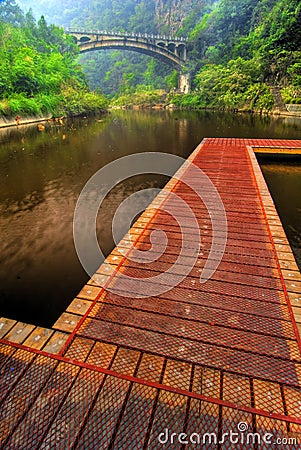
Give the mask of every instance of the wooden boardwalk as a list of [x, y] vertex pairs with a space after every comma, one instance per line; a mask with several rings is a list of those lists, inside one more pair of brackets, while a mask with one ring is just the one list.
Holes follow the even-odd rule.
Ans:
[[[272, 200], [257, 162], [254, 151], [300, 153], [301, 141], [238, 139], [205, 139], [175, 176], [146, 210], [50, 331], [4, 319], [0, 320], [0, 402], [0, 449], [148, 449], [173, 448], [242, 449], [301, 448], [301, 340], [301, 277]], [[201, 233], [201, 244], [196, 260], [192, 258], [193, 239], [184, 248], [184, 264], [177, 271], [189, 272], [180, 283], [155, 296], [148, 296], [155, 276], [167, 271], [174, 264], [181, 246], [181, 230], [178, 223], [163, 209], [174, 201], [174, 194], [181, 197], [194, 213]], [[222, 236], [222, 221], [212, 228], [212, 214], [186, 182], [193, 174], [193, 165], [200, 167], [210, 178], [218, 190], [226, 211], [227, 221], [227, 241], [223, 258], [209, 281], [201, 284], [199, 278], [206, 263], [214, 236]], [[150, 235], [156, 229], [163, 229], [169, 239], [164, 253], [152, 262], [139, 263], [131, 260], [134, 249], [151, 250]], [[140, 278], [146, 296], [137, 295], [134, 284], [119, 283], [120, 274]], [[190, 235], [190, 224], [186, 223], [184, 231]], [[239, 441], [230, 441], [230, 430]]]

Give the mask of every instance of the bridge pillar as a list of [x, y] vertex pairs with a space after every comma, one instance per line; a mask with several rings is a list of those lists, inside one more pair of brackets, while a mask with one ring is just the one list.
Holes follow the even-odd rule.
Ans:
[[190, 93], [190, 80], [191, 78], [189, 73], [185, 73], [187, 74], [180, 74], [179, 77], [179, 88], [180, 92], [185, 94]]

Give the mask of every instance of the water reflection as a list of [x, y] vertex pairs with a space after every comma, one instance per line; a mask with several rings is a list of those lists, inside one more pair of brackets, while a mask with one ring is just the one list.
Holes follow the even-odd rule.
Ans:
[[260, 163], [262, 170], [275, 204], [296, 259], [301, 271], [301, 164], [300, 159], [281, 159], [276, 162], [271, 159], [261, 158]]
[[[207, 112], [153, 111], [116, 111], [99, 118], [67, 121], [63, 124], [45, 123], [45, 131], [39, 132], [36, 124], [0, 130], [0, 174], [1, 178], [0, 193], [0, 216], [1, 238], [0, 249], [1, 267], [0, 314], [9, 317], [49, 327], [63, 311], [87, 280], [87, 276], [82, 269], [75, 253], [72, 234], [72, 223], [74, 208], [79, 194], [85, 183], [97, 170], [121, 156], [144, 151], [161, 151], [187, 157], [205, 136], [220, 137], [255, 137], [301, 139], [301, 120], [292, 118], [279, 118]], [[112, 217], [120, 202], [139, 189], [164, 186], [166, 177], [140, 176], [119, 185], [110, 194], [103, 204], [97, 221], [99, 242], [107, 255], [114, 246], [111, 230]]]

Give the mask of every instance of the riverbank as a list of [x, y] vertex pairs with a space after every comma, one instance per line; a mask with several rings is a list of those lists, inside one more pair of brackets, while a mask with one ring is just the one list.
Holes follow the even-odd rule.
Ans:
[[[301, 118], [301, 111], [287, 111], [276, 109], [269, 111], [265, 110], [261, 111], [246, 109], [223, 110], [219, 108], [205, 107], [196, 108], [180, 106], [170, 103], [164, 102], [162, 91], [161, 94], [160, 102], [156, 102], [152, 101], [139, 103], [123, 104], [118, 105], [114, 104], [109, 105], [106, 109], [98, 110], [94, 112], [89, 111], [85, 112], [81, 110], [80, 114], [68, 114], [63, 116], [67, 118], [87, 116], [91, 116], [101, 113], [103, 114], [109, 110], [165, 110], [188, 111], [202, 111], [215, 112], [219, 113], [222, 112], [256, 114], [256, 115], [260, 114], [274, 116], [279, 116]], [[0, 129], [5, 128], [25, 125], [42, 122], [46, 122], [50, 120], [60, 120], [55, 118], [55, 115], [51, 114], [46, 114], [44, 115], [29, 116], [3, 117], [5, 116], [0, 117]], [[167, 96], [165, 98], [166, 101]]]
[[9, 118], [1, 117], [0, 120], [0, 128], [5, 128], [15, 126], [19, 126], [26, 125], [34, 123], [45, 122], [52, 119], [52, 115], [47, 115], [49, 116], [33, 116], [25, 117], [23, 118], [19, 116], [20, 120], [17, 115], [16, 118]]
[[135, 110], [144, 109], [155, 109], [219, 111], [233, 113], [250, 113], [268, 115], [276, 115], [292, 117], [301, 117], [301, 105], [290, 103], [291, 98], [287, 95], [283, 98], [278, 87], [273, 87], [273, 89], [267, 85], [263, 84], [258, 89], [248, 95], [249, 90], [242, 96], [238, 98], [233, 95], [227, 94], [227, 101], [220, 98], [210, 98], [201, 92], [194, 91], [188, 94], [182, 94], [178, 92], [170, 92], [168, 93], [163, 90], [155, 89], [138, 90], [138, 91], [115, 96], [110, 103], [110, 108], [115, 109], [131, 109]]
[[15, 118], [9, 117], [0, 117], [0, 129], [3, 128], [15, 127], [28, 125], [36, 123], [47, 122], [51, 121], [56, 122], [60, 122], [64, 118], [71, 118], [78, 117], [76, 118], [91, 116], [95, 115], [104, 114], [107, 112], [107, 108], [100, 111], [97, 111], [93, 114], [89, 113], [85, 114], [82, 113], [77, 115], [71, 115], [56, 117], [52, 114], [41, 116], [24, 116], [26, 117], [16, 116]]
[[256, 110], [244, 109], [238, 109], [228, 110], [216, 108], [208, 107], [193, 108], [189, 107], [177, 106], [173, 104], [166, 104], [158, 103], [160, 104], [152, 103], [147, 104], [142, 104], [120, 105], [115, 105], [109, 106], [109, 109], [116, 110], [167, 110], [190, 111], [200, 111], [221, 112], [240, 113], [255, 114], [259, 114], [275, 116], [280, 116], [301, 118], [301, 112], [293, 112], [275, 109], [270, 111], [266, 110], [260, 111]]
[[26, 124], [48, 120], [54, 117], [72, 117], [93, 115], [102, 113], [106, 111], [109, 103], [108, 99], [101, 94], [78, 88], [76, 86], [70, 87], [64, 89], [64, 95], [58, 95], [46, 96], [41, 94], [31, 98], [27, 98], [24, 94], [20, 94], [8, 99], [0, 100], [0, 127], [3, 127]]
[[277, 111], [273, 111], [269, 114], [276, 116], [281, 115], [279, 116], [294, 117], [301, 118], [301, 112], [295, 112], [283, 111], [279, 111], [275, 110]]
[[195, 90], [187, 94], [184, 94], [174, 90], [168, 93], [166, 91], [153, 89], [146, 89], [115, 96], [112, 100], [110, 106], [117, 107], [131, 107], [132, 109], [143, 108], [157, 108], [157, 105], [162, 105], [164, 109], [193, 110], [206, 110], [232, 112], [255, 112], [264, 113], [272, 111], [277, 105], [272, 94], [269, 90], [268, 86], [261, 84], [255, 91], [250, 92], [250, 88], [242, 87], [244, 93], [239, 96], [229, 91], [225, 92], [221, 91], [217, 93], [215, 89], [211, 89]]
[[[17, 102], [12, 103], [12, 99], [4, 100], [0, 101], [0, 128], [7, 127], [25, 125], [33, 123], [47, 121], [54, 118], [69, 117], [90, 116], [104, 113], [107, 109], [109, 102], [105, 96], [83, 89], [76, 89], [75, 86], [66, 88], [64, 92], [64, 96], [54, 95], [56, 96], [42, 96], [42, 98], [38, 96], [30, 99], [26, 98], [23, 94], [18, 96]], [[31, 106], [29, 109], [29, 102]]]

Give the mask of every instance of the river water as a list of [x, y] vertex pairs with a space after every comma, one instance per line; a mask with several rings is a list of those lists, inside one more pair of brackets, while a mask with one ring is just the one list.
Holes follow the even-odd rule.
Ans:
[[[0, 315], [43, 326], [51, 326], [89, 278], [79, 263], [74, 247], [72, 228], [73, 215], [77, 199], [84, 185], [95, 172], [117, 158], [130, 154], [149, 151], [165, 152], [187, 157], [204, 137], [240, 137], [301, 139], [301, 119], [264, 117], [248, 115], [204, 112], [154, 111], [114, 111], [102, 117], [66, 121], [63, 125], [46, 123], [44, 131], [38, 131], [36, 124], [20, 128], [0, 129], [0, 228], [1, 232], [0, 251], [1, 264], [0, 281]], [[270, 187], [290, 241], [300, 262], [301, 218], [301, 167], [298, 161], [266, 161], [262, 162], [264, 174]], [[165, 176], [137, 176], [114, 188], [103, 204], [97, 220], [97, 233], [101, 249], [106, 256], [114, 246], [111, 229], [112, 217], [120, 202], [136, 191], [145, 188], [161, 187], [168, 181]]]

